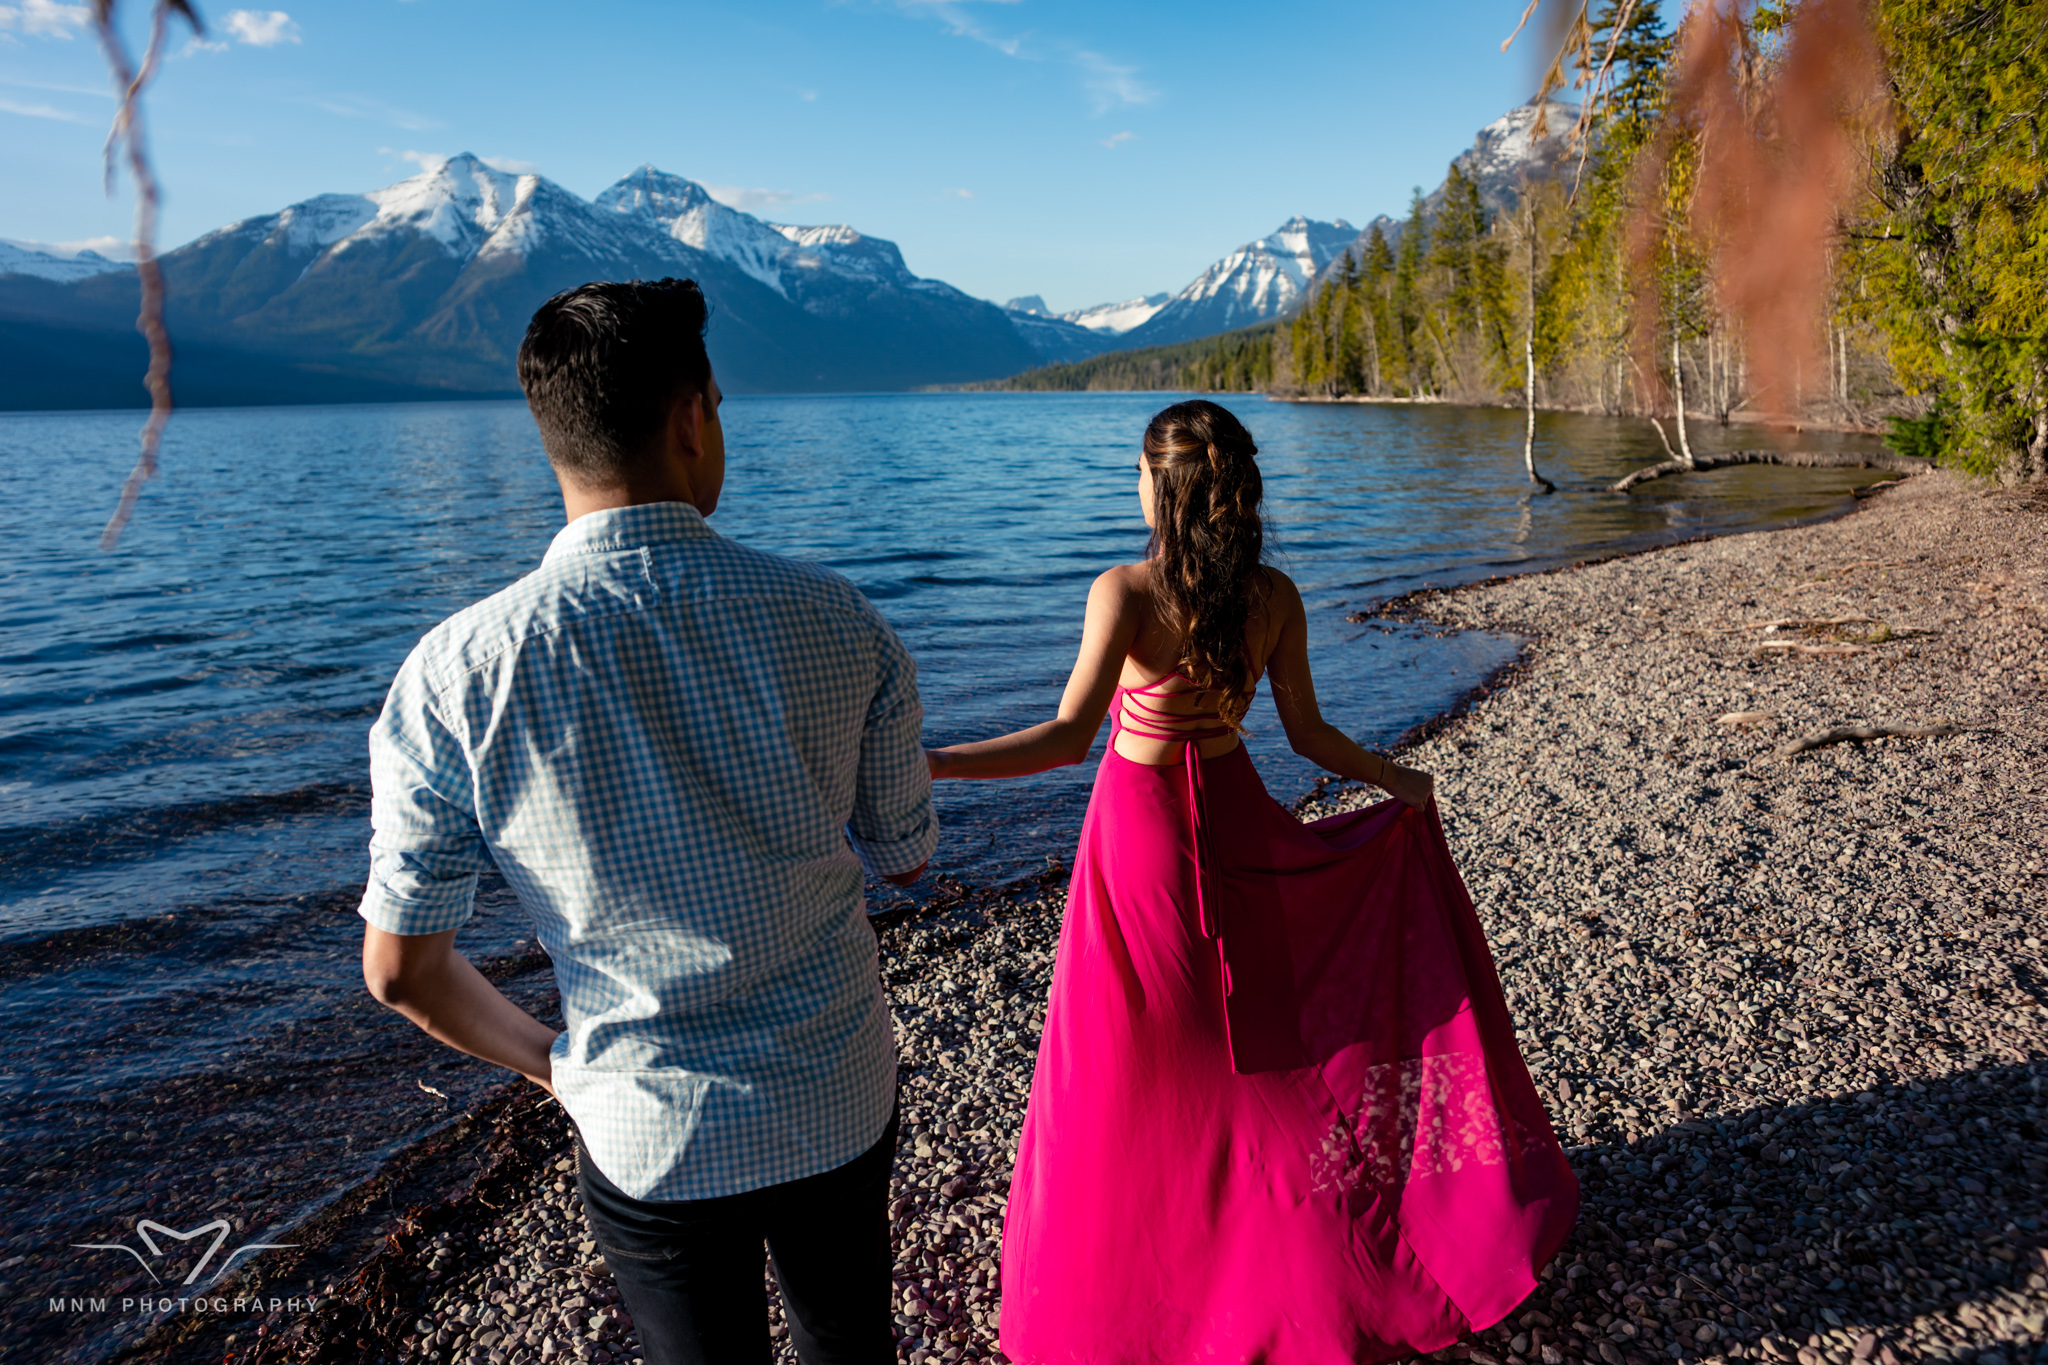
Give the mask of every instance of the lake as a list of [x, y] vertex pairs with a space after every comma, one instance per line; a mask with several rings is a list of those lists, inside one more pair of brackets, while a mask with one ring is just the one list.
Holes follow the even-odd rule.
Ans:
[[[560, 523], [560, 503], [523, 405], [487, 403], [188, 411], [171, 423], [162, 468], [116, 552], [94, 548], [135, 448], [135, 413], [0, 414], [0, 833], [0, 1215], [0, 1296], [17, 1303], [147, 1283], [136, 1269], [69, 1243], [122, 1240], [141, 1216], [185, 1227], [226, 1215], [242, 1240], [272, 1240], [503, 1078], [491, 1068], [440, 1051], [364, 996], [357, 961], [368, 808], [365, 738], [393, 670], [427, 627], [535, 567]], [[983, 737], [1051, 716], [1073, 658], [1090, 580], [1145, 551], [1134, 478], [1138, 439], [1161, 394], [935, 394], [728, 399], [729, 479], [712, 527], [750, 544], [832, 566], [875, 600], [918, 659], [929, 744]], [[1298, 581], [1310, 613], [1313, 664], [1325, 715], [1367, 744], [1382, 744], [1444, 708], [1515, 652], [1518, 642], [1346, 619], [1405, 589], [1540, 568], [1710, 534], [1837, 515], [1876, 473], [1744, 467], [1660, 481], [1618, 497], [1603, 485], [1663, 453], [1647, 422], [1540, 414], [1537, 459], [1560, 492], [1531, 499], [1520, 475], [1520, 413], [1423, 405], [1302, 405], [1229, 397], [1261, 445], [1275, 561]], [[1093, 763], [1010, 784], [942, 784], [937, 873], [986, 886], [1030, 876], [1072, 852]], [[1275, 797], [1292, 801], [1312, 783], [1263, 698], [1247, 721], [1254, 757]], [[513, 960], [528, 951], [525, 921], [498, 885], [461, 939], [470, 953]], [[123, 1338], [112, 1322], [51, 1318], [30, 1333], [49, 1353], [96, 1359]], [[1697, 444], [1715, 451], [1774, 439], [1751, 429], [1703, 429]], [[1864, 438], [1805, 436], [1775, 440], [1828, 449]], [[517, 984], [544, 1009], [544, 967]], [[919, 896], [874, 886], [877, 909]]]

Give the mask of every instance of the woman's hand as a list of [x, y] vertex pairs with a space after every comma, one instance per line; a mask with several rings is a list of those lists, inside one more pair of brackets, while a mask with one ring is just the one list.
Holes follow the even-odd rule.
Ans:
[[1424, 771], [1390, 763], [1383, 763], [1384, 776], [1377, 784], [1397, 799], [1418, 810], [1426, 810], [1433, 799], [1434, 781], [1432, 775]]

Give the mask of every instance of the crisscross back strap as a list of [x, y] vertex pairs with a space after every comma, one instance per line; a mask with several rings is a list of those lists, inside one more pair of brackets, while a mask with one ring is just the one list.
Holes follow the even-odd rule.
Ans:
[[1143, 687], [1118, 689], [1118, 727], [1137, 736], [1172, 742], [1195, 742], [1227, 736], [1235, 732], [1218, 711], [1184, 713], [1167, 710], [1143, 699], [1181, 695], [1193, 689], [1165, 689], [1164, 684], [1171, 678], [1186, 678], [1177, 672]]

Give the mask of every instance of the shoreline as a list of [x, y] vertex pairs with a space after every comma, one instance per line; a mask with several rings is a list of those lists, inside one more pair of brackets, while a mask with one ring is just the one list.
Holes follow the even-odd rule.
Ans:
[[[2048, 750], [2048, 583], [2028, 546], [2048, 538], [2048, 498], [1986, 491], [1941, 473], [1911, 479], [1840, 519], [1712, 538], [1503, 579], [1407, 593], [1372, 610], [1453, 629], [1513, 630], [1529, 642], [1520, 657], [1402, 739], [1407, 759], [1438, 772], [1448, 832], [1490, 934], [1529, 1062], [1585, 1184], [1586, 1213], [1543, 1286], [1503, 1324], [1446, 1353], [1493, 1365], [1752, 1359], [1922, 1361], [2030, 1358], [2048, 1323], [2048, 972], [2039, 829]], [[876, 917], [903, 1063], [904, 1123], [892, 1202], [906, 1359], [991, 1358], [1001, 1209], [1064, 897], [1063, 867], [987, 892], [943, 880], [926, 904]], [[193, 1319], [143, 1347], [141, 1358], [497, 1360], [637, 1359], [560, 1170], [567, 1128], [551, 1103], [510, 1082], [456, 1126], [502, 1148], [477, 1178], [407, 1210], [380, 1250], [338, 1273], [321, 1313], [253, 1328]], [[1924, 718], [1991, 726], [1944, 737], [1840, 744], [1777, 760], [1772, 747], [1821, 724]], [[1874, 622], [1760, 634], [1749, 619], [1837, 619], [1857, 604]], [[1308, 815], [1365, 802], [1366, 793], [1333, 782], [1296, 803]]]

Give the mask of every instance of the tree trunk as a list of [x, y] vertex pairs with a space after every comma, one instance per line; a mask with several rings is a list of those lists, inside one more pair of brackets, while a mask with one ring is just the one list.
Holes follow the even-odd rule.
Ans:
[[[1525, 469], [1529, 482], [1540, 486], [1546, 493], [1555, 491], [1555, 486], [1537, 472], [1533, 457], [1533, 442], [1535, 422], [1535, 369], [1533, 357], [1533, 338], [1535, 317], [1534, 286], [1536, 263], [1536, 251], [1533, 205], [1525, 210], [1525, 232], [1528, 248], [1527, 311], [1525, 330]], [[1532, 203], [1524, 186], [1524, 205]]]
[[1682, 372], [1682, 356], [1679, 338], [1673, 333], [1672, 352], [1676, 426], [1680, 456], [1687, 468], [1697, 467], [1689, 442], [1685, 406], [1685, 396]]
[[1716, 455], [1703, 455], [1692, 461], [1674, 459], [1636, 471], [1610, 486], [1612, 492], [1626, 492], [1639, 483], [1669, 475], [1744, 464], [1773, 464], [1790, 467], [1817, 468], [1871, 468], [1905, 474], [1928, 472], [1936, 466], [1930, 461], [1883, 452], [1869, 453], [1816, 452], [1785, 452], [1761, 450], [1746, 450]]

